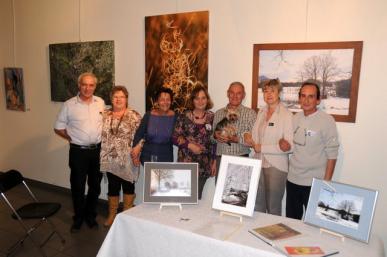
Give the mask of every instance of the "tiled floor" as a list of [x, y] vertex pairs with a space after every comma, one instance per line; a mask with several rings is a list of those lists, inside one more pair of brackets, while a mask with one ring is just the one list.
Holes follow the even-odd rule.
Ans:
[[[98, 230], [89, 229], [84, 223], [79, 233], [73, 234], [70, 233], [70, 227], [72, 223], [72, 206], [70, 194], [62, 192], [53, 191], [44, 187], [30, 185], [31, 189], [40, 201], [52, 201], [59, 202], [63, 205], [59, 212], [50, 219], [55, 225], [66, 241], [63, 247], [59, 239], [55, 234], [50, 240], [43, 249], [48, 256], [63, 257], [87, 257], [96, 256], [99, 249], [109, 229], [103, 227], [102, 223], [106, 214], [106, 207], [101, 205], [97, 219], [100, 226]], [[23, 235], [24, 231], [19, 223], [10, 217], [11, 211], [0, 196], [0, 256], [6, 256], [7, 249]], [[30, 257], [41, 256], [38, 251], [33, 245], [30, 239], [27, 238], [24, 243], [13, 256], [18, 257]], [[12, 200], [18, 207], [30, 200], [28, 193], [24, 191], [24, 187], [18, 187], [9, 192]], [[35, 231], [33, 235], [36, 240], [42, 240], [49, 231], [49, 225], [43, 224], [40, 228]]]

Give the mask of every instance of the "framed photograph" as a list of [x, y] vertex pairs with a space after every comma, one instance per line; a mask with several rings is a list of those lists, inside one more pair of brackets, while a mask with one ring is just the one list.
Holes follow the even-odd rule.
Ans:
[[283, 87], [281, 95], [281, 100], [291, 111], [296, 112], [301, 111], [298, 101], [298, 93], [302, 83], [306, 81], [310, 81], [316, 83], [320, 86], [321, 98], [321, 102], [319, 108], [332, 115], [336, 121], [343, 122], [356, 122], [356, 114], [361, 61], [363, 41], [350, 41], [347, 42], [293, 43], [265, 44], [255, 44], [253, 58], [252, 101], [252, 109], [259, 109], [265, 105], [261, 85], [266, 81], [270, 79], [279, 79]]
[[222, 155], [213, 203], [212, 207], [215, 209], [248, 216], [253, 216], [257, 191], [261, 168], [261, 160], [245, 157]]
[[144, 162], [144, 169], [145, 174], [144, 185], [144, 203], [170, 203], [193, 204], [197, 204], [198, 200], [198, 163], [177, 163], [155, 162]]
[[4, 68], [5, 95], [6, 99], [6, 108], [9, 110], [22, 111], [26, 111], [26, 108], [24, 92], [23, 69], [21, 68], [10, 67], [8, 68]]
[[308, 205], [304, 219], [304, 222], [322, 228], [329, 230], [354, 239], [368, 243], [378, 192], [374, 190], [367, 189], [345, 184], [317, 179], [313, 179]]

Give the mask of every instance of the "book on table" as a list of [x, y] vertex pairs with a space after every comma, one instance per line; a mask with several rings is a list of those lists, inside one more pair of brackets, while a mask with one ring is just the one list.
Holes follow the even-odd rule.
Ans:
[[274, 244], [274, 241], [286, 239], [296, 236], [300, 235], [302, 234], [298, 231], [293, 229], [286, 225], [282, 223], [278, 223], [272, 225], [250, 229], [249, 232], [260, 238], [262, 240], [270, 244]]

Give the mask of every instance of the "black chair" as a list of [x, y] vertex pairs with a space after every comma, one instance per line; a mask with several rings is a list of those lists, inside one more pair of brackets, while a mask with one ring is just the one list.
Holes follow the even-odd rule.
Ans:
[[[39, 202], [25, 182], [21, 173], [15, 170], [11, 170], [4, 173], [0, 173], [0, 193], [4, 200], [13, 212], [12, 217], [18, 220], [21, 225], [24, 229], [26, 233], [20, 240], [10, 247], [7, 253], [7, 256], [12, 255], [23, 243], [26, 238], [29, 237], [34, 245], [38, 248], [42, 256], [47, 256], [43, 250], [43, 247], [55, 233], [56, 235], [57, 233], [63, 245], [65, 243], [64, 239], [56, 229], [54, 225], [47, 218], [58, 212], [61, 207], [60, 203], [43, 202]], [[5, 192], [21, 184], [23, 184], [32, 198], [33, 202], [24, 205], [17, 209], [14, 207], [6, 196]], [[40, 243], [35, 240], [32, 236], [32, 234], [43, 222], [47, 222], [50, 226], [52, 230], [50, 234]], [[36, 219], [40, 220], [31, 227], [27, 226], [23, 220], [27, 219]]]

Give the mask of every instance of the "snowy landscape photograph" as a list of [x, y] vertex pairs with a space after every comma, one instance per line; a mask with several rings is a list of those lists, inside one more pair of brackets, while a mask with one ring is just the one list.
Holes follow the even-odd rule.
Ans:
[[191, 196], [191, 170], [182, 170], [160, 169], [151, 169], [151, 175], [150, 192], [152, 196], [160, 196], [187, 197]]

